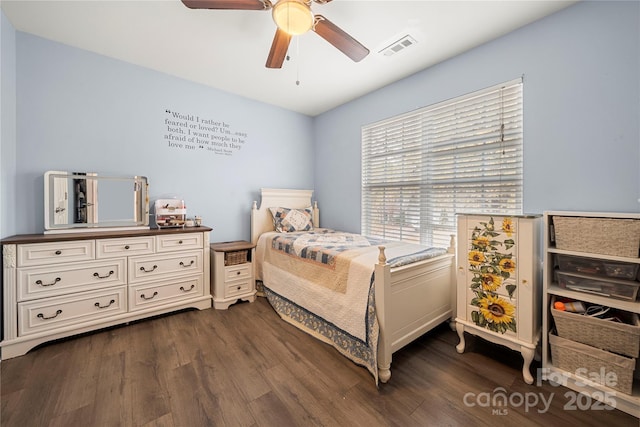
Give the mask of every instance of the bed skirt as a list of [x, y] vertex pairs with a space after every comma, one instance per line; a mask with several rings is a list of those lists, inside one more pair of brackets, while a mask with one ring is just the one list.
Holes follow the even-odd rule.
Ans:
[[379, 333], [379, 327], [375, 309], [375, 296], [374, 287], [370, 286], [368, 297], [367, 320], [366, 318], [367, 332], [365, 340], [358, 339], [331, 323], [280, 295], [274, 292], [262, 282], [262, 289], [270, 304], [282, 319], [318, 339], [332, 346], [343, 355], [355, 363], [364, 367], [373, 375], [376, 385], [378, 384], [377, 352]]

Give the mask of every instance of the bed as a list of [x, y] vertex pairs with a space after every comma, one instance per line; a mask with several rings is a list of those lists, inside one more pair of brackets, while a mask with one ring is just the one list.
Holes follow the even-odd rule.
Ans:
[[[391, 376], [392, 354], [438, 325], [455, 317], [455, 249], [453, 235], [449, 249], [440, 249], [389, 241], [379, 241], [355, 234], [342, 233], [320, 228], [318, 202], [312, 203], [312, 190], [266, 189], [262, 188], [260, 208], [254, 201], [251, 211], [251, 241], [256, 245], [255, 270], [260, 295], [265, 296], [282, 319], [332, 346], [345, 356], [370, 371], [376, 382], [387, 382]], [[279, 217], [284, 211], [289, 219], [292, 213], [309, 215], [311, 222], [309, 226], [275, 231], [274, 216]], [[327, 243], [329, 247], [320, 247], [321, 242]]]

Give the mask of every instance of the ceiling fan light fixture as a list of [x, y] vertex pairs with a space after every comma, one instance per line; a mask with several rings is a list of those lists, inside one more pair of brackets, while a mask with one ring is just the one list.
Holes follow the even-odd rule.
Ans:
[[280, 29], [291, 35], [299, 35], [307, 32], [313, 27], [314, 21], [314, 16], [309, 6], [302, 0], [279, 0], [273, 7], [272, 12], [273, 20]]

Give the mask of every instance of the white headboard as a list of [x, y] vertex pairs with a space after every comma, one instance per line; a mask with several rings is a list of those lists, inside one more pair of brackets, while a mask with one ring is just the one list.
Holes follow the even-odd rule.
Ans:
[[[311, 198], [313, 191], [309, 190], [281, 189], [271, 189], [261, 188], [261, 201], [260, 208], [256, 207], [258, 202], [254, 201], [251, 211], [251, 242], [255, 244], [262, 233], [274, 230], [273, 220], [269, 208], [273, 207], [304, 208], [312, 206]], [[319, 211], [316, 201], [313, 206], [313, 221], [314, 227], [319, 227]]]

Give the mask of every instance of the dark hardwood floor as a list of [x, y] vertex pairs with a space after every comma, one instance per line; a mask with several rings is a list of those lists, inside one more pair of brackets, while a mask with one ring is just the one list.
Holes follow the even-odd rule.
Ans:
[[[341, 356], [332, 348], [310, 337], [281, 320], [264, 299], [260, 298], [254, 303], [239, 303], [226, 310], [187, 311], [85, 335], [42, 346], [24, 356], [1, 362], [1, 404], [0, 425], [4, 427], [65, 426], [363, 426], [564, 426], [639, 426], [638, 419], [617, 410], [572, 410], [570, 389], [548, 385], [525, 385], [521, 375], [521, 356], [517, 353], [468, 335], [465, 354], [456, 353], [457, 335], [445, 324], [394, 354], [391, 381], [376, 388], [372, 375]], [[506, 406], [492, 400], [501, 393], [508, 398]]]

